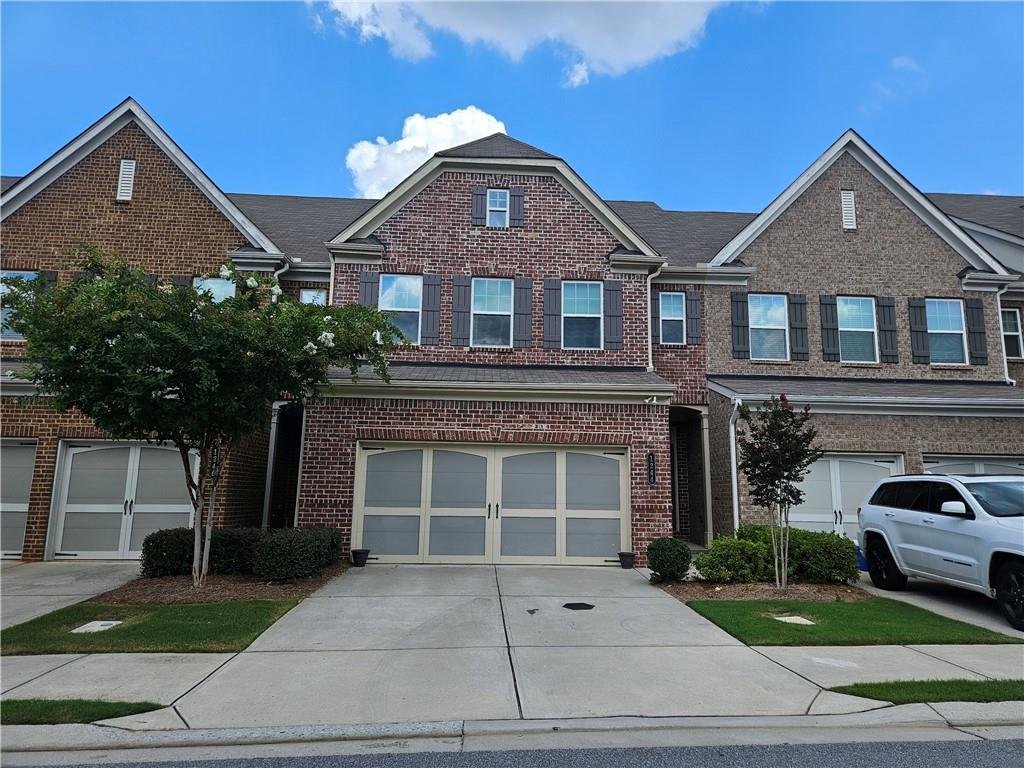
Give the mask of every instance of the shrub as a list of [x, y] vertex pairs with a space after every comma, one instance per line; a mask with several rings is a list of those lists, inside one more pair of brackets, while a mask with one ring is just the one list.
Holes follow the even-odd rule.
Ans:
[[253, 570], [256, 544], [267, 534], [263, 529], [252, 527], [240, 527], [238, 528], [222, 528], [214, 529], [211, 543], [210, 562], [210, 572], [221, 574], [251, 574]]
[[657, 580], [680, 580], [687, 575], [691, 560], [691, 552], [688, 545], [684, 541], [670, 537], [660, 537], [649, 543], [647, 549], [648, 565]]
[[194, 531], [190, 528], [171, 528], [152, 532], [143, 539], [141, 563], [141, 574], [145, 577], [191, 575], [194, 539]]
[[721, 537], [714, 540], [709, 548], [697, 556], [695, 564], [702, 578], [707, 581], [718, 582], [758, 582], [772, 579], [772, 559], [770, 548], [762, 542], [728, 537]]
[[264, 537], [255, 546], [254, 572], [259, 578], [269, 581], [285, 581], [312, 576], [338, 559], [341, 541], [340, 530], [326, 528], [295, 528], [275, 531]]
[[[851, 540], [830, 532], [820, 532], [791, 528], [790, 536], [789, 575], [793, 580], [817, 583], [842, 583], [856, 580], [858, 576], [855, 544]], [[748, 525], [740, 526], [737, 532], [738, 539], [763, 543], [768, 549], [769, 571], [772, 564], [770, 528], [766, 525]]]

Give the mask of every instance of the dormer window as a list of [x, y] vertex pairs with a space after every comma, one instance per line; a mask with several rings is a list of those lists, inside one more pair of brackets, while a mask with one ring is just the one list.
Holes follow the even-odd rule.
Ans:
[[489, 189], [487, 193], [487, 226], [506, 228], [509, 226], [509, 190], [505, 189]]

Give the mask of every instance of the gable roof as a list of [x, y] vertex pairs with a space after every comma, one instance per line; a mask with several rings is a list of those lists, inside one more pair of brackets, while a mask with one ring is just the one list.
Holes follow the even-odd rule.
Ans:
[[928, 193], [927, 197], [946, 213], [951, 216], [1014, 235], [1024, 239], [1024, 196], [1013, 196], [974, 194]]
[[489, 136], [437, 152], [435, 156], [456, 158], [525, 159], [559, 159], [554, 155], [502, 133], [496, 133]]
[[841, 136], [756, 217], [724, 246], [710, 263], [715, 267], [733, 261], [841, 156], [847, 152], [909, 208], [942, 239], [955, 250], [974, 268], [1006, 276], [1007, 270], [922, 193], [907, 180], [855, 131], [850, 128]]
[[281, 252], [277, 245], [244, 214], [146, 112], [133, 98], [129, 97], [44, 161], [33, 170], [4, 189], [0, 201], [0, 221], [13, 213], [125, 126], [134, 121], [253, 246], [269, 255], [280, 257]]

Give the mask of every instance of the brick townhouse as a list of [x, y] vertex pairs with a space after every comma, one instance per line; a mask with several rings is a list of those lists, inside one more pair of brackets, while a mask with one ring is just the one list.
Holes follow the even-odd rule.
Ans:
[[[40, 280], [76, 279], [66, 253], [85, 241], [122, 254], [162, 278], [195, 283], [228, 258], [245, 270], [274, 271], [295, 299], [339, 305], [355, 301], [387, 310], [412, 343], [392, 356], [390, 384], [364, 370], [356, 380], [337, 370], [320, 400], [276, 409], [271, 427], [233, 457], [217, 514], [222, 524], [331, 525], [344, 531], [346, 546], [369, 548], [383, 562], [599, 564], [673, 533], [700, 545], [758, 515], [735, 468], [735, 408], [780, 393], [812, 406], [827, 454], [811, 471], [798, 524], [817, 529], [848, 530], [866, 487], [885, 474], [926, 469], [1024, 473], [1023, 392], [1012, 384], [1024, 376], [1020, 316], [1024, 295], [1024, 198], [922, 194], [852, 131], [843, 135], [760, 214], [668, 211], [651, 202], [603, 200], [563, 159], [501, 134], [438, 153], [379, 201], [223, 193], [131, 98], [23, 177], [4, 177], [0, 242], [4, 272], [30, 273]], [[31, 390], [18, 376], [19, 340], [3, 332], [3, 553], [23, 557], [135, 557], [148, 530], [189, 523], [188, 505], [164, 448], [111, 441], [77, 413], [64, 416], [22, 398]]]

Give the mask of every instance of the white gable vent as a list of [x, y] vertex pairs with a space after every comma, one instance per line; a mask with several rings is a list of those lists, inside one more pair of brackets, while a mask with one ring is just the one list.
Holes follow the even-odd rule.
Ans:
[[120, 164], [116, 197], [116, 201], [130, 201], [132, 198], [135, 174], [136, 161], [128, 159], [121, 159]]
[[851, 190], [841, 190], [842, 227], [846, 230], [852, 230], [857, 228], [856, 214], [855, 193]]

